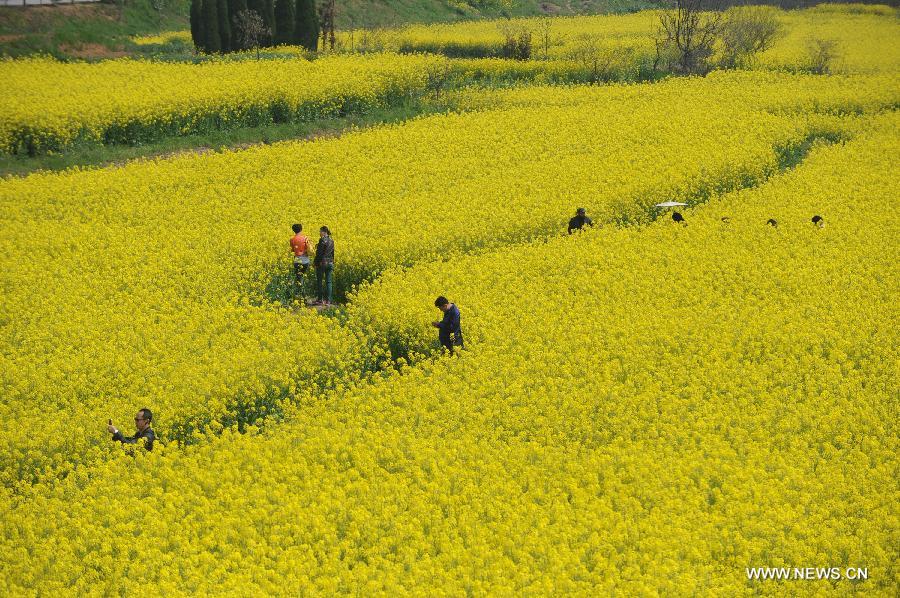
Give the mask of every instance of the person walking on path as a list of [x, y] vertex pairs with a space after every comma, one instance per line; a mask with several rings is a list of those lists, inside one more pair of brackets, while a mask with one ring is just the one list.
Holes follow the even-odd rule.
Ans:
[[308, 237], [302, 233], [302, 224], [293, 224], [292, 229], [295, 234], [290, 239], [290, 245], [293, 258], [293, 263], [295, 283], [294, 293], [295, 299], [299, 291], [299, 296], [304, 297], [304, 277], [310, 267], [309, 248], [310, 243]]
[[112, 423], [112, 419], [108, 420], [107, 431], [113, 435], [111, 440], [120, 442], [124, 444], [143, 444], [147, 451], [152, 451], [153, 444], [156, 439], [155, 433], [151, 427], [152, 421], [152, 414], [150, 410], [146, 408], [141, 408], [134, 417], [136, 432], [133, 436], [125, 437]]
[[320, 239], [317, 244], [314, 265], [316, 270], [317, 292], [317, 296], [316, 305], [328, 305], [332, 304], [333, 286], [334, 254], [334, 243], [330, 231], [327, 226], [320, 227]]
[[432, 323], [433, 326], [439, 329], [439, 340], [442, 346], [452, 354], [454, 347], [458, 347], [463, 348], [463, 339], [461, 329], [461, 317], [460, 312], [456, 305], [451, 303], [443, 296], [439, 296], [435, 301], [435, 306], [443, 312], [443, 319]]
[[586, 226], [593, 227], [593, 223], [591, 219], [587, 217], [585, 208], [577, 208], [576, 215], [570, 219], [568, 226], [568, 234], [572, 234], [575, 230], [581, 230]]

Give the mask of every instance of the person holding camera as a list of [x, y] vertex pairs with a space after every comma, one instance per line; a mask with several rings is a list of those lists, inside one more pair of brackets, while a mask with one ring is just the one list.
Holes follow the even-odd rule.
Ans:
[[124, 444], [142, 444], [148, 451], [152, 451], [153, 444], [156, 439], [155, 433], [151, 427], [152, 419], [152, 414], [150, 410], [146, 408], [142, 408], [136, 414], [134, 420], [135, 422], [136, 432], [133, 436], [125, 437], [112, 423], [112, 419], [108, 420], [107, 430], [113, 435], [111, 440], [120, 442]]

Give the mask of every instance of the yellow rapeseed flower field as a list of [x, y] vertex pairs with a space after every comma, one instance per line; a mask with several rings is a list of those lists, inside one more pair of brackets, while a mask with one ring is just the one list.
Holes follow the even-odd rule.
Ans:
[[[468, 22], [452, 24], [414, 25], [392, 30], [352, 33], [353, 43], [365, 47], [365, 39], [376, 48], [408, 52], [421, 51], [440, 53], [453, 57], [495, 58], [482, 64], [479, 60], [466, 61], [469, 69], [482, 70], [496, 77], [500, 75], [524, 77], [526, 68], [551, 80], [563, 80], [562, 72], [577, 80], [586, 67], [574, 58], [586, 38], [591, 38], [592, 56], [596, 56], [608, 78], [634, 80], [650, 69], [655, 55], [653, 36], [658, 26], [657, 11], [643, 11], [632, 14], [537, 19], [533, 18]], [[835, 43], [833, 71], [848, 73], [897, 72], [900, 68], [900, 25], [897, 9], [884, 6], [835, 5], [788, 11], [771, 9], [784, 29], [774, 46], [759, 57], [755, 66], [759, 68], [796, 71], [810, 68], [810, 44], [816, 39]], [[510, 60], [498, 62], [507, 31], [517, 35], [522, 31], [531, 32], [533, 61], [522, 62]], [[351, 48], [350, 33], [344, 35], [343, 46]]]
[[[873, 112], [896, 103], [898, 92], [886, 78], [822, 78], [744, 73], [654, 85], [510, 91], [502, 98], [473, 98], [502, 108], [428, 118], [311, 143], [287, 143], [245, 151], [142, 162], [119, 168], [34, 176], [0, 183], [3, 212], [4, 348], [2, 417], [18, 422], [16, 429], [0, 431], [0, 476], [6, 485], [51, 475], [103, 457], [110, 448], [96, 427], [110, 413], [120, 422], [136, 404], [153, 400], [168, 438], [195, 442], [201, 433], [276, 413], [285, 397], [346, 385], [384, 364], [392, 339], [373, 340], [331, 320], [297, 319], [276, 308], [288, 268], [286, 242], [291, 222], [302, 221], [314, 237], [318, 226], [328, 224], [338, 240], [338, 294], [386, 269], [558, 234], [576, 205], [585, 206], [599, 223], [647, 224], [655, 202], [679, 198], [694, 203], [722, 191], [756, 184], [777, 172], [784, 159], [815, 137], [844, 138], [859, 127], [859, 118], [839, 115]], [[793, 94], [807, 84], [808, 94]]]
[[836, 5], [821, 5], [802, 11], [786, 11], [779, 16], [784, 25], [784, 34], [774, 47], [760, 56], [760, 65], [765, 68], [796, 70], [808, 66], [810, 44], [816, 39], [834, 42], [835, 63], [832, 68], [837, 72], [854, 73], [897, 72], [900, 68], [900, 45], [896, 41], [900, 35], [900, 10], [884, 6]]
[[[0, 61], [0, 75], [8, 90], [0, 100], [0, 153], [31, 153], [61, 151], [79, 143], [138, 143], [167, 136], [185, 135], [219, 129], [319, 118], [369, 110], [436, 90], [452, 72], [466, 81], [527, 79], [539, 82], [632, 81], [650, 78], [655, 51], [652, 37], [658, 18], [653, 10], [628, 15], [484, 21], [343, 33], [341, 51], [378, 49], [379, 54], [343, 55], [336, 53], [310, 62], [297, 47], [269, 48], [267, 61], [208, 58], [201, 64], [170, 63], [126, 60], [65, 64], [46, 58]], [[900, 68], [899, 22], [896, 10], [885, 6], [862, 9], [851, 5], [833, 5], [801, 11], [774, 11], [785, 28], [775, 47], [758, 57], [756, 68], [797, 71], [810, 69], [810, 49], [816, 40], [834, 44], [830, 70], [843, 73], [896, 73]], [[505, 31], [524, 30], [533, 32], [533, 61], [499, 59]], [[399, 56], [384, 51], [429, 52], [468, 57], [456, 60], [433, 56]], [[184, 38], [186, 32], [172, 32], [138, 40], [142, 43], [164, 43], [167, 39]], [[577, 57], [587, 38], [596, 55], [591, 67]]]
[[[428, 200], [400, 195], [380, 212], [367, 196], [335, 217], [340, 260], [389, 252], [395, 265], [354, 294], [347, 325], [366, 337], [403, 336], [410, 347], [429, 345], [433, 296], [442, 292], [461, 306], [468, 347], [459, 358], [439, 358], [315, 396], [298, 397], [284, 423], [242, 435], [232, 431], [193, 446], [108, 457], [56, 479], [0, 490], [0, 582], [12, 594], [53, 593], [424, 594], [737, 595], [891, 594], [897, 579], [897, 343], [898, 221], [892, 203], [900, 186], [900, 120], [894, 110], [818, 120], [844, 132], [843, 141], [814, 143], [803, 163], [731, 192], [711, 194], [686, 213], [686, 227], [664, 217], [637, 227], [611, 227], [600, 199], [588, 205], [604, 227], [569, 237], [561, 234], [501, 247], [482, 237], [477, 254], [434, 256], [449, 219], [476, 235], [498, 229], [526, 203], [537, 221], [558, 224], [524, 193], [494, 204], [504, 209], [476, 212], [449, 182], [433, 210], [403, 221], [405, 206]], [[33, 293], [35, 279], [62, 280], [61, 298], [77, 291], [122, 302], [116, 276], [132, 280], [123, 260], [143, 274], [148, 290], [127, 286], [124, 292], [170, 301], [170, 309], [247, 283], [267, 265], [266, 247], [278, 245], [287, 209], [275, 190], [226, 202], [236, 181], [254, 177], [206, 157], [55, 177], [36, 177], [1, 186], [5, 248], [32, 259], [4, 278], [4, 337], [29, 345], [16, 288]], [[517, 107], [473, 115], [492, 161], [459, 144], [463, 121], [438, 118], [348, 138], [346, 150], [432, 127], [445, 129], [444, 159], [472, 177], [485, 170], [509, 183], [537, 173], [502, 163], [502, 153], [535, 143], [523, 122], [557, 142], [558, 154], [539, 144], [532, 155], [559, 184], [574, 185], [555, 164], [578, 167], [565, 153], [582, 146], [581, 165], [612, 170], [634, 159], [636, 177], [654, 181], [638, 159], [652, 145], [592, 146], [572, 129], [617, 129], [615, 104], [586, 100], [581, 121], [549, 102], [543, 121]], [[726, 78], [666, 83], [647, 103], [705, 96], [712, 132], [723, 110], [762, 164], [774, 144], [809, 131], [801, 104], [792, 120], [746, 103], [733, 113], [719, 103]], [[97, 263], [63, 272], [22, 229], [27, 221], [55, 240], [68, 224], [75, 230], [68, 257], [76, 257], [89, 223], [98, 231], [91, 248]], [[868, 568], [869, 580], [766, 582], [748, 580], [747, 566]], [[745, 156], [725, 138], [709, 137], [676, 121], [668, 134], [726, 156]], [[74, 313], [50, 293], [31, 307], [32, 318], [67, 320]], [[136, 256], [118, 254], [116, 232], [171, 248], [156, 258], [135, 244]], [[266, 152], [304, 151], [293, 144], [244, 154], [258, 185], [267, 180]], [[687, 175], [667, 163], [662, 152], [656, 189]], [[410, 144], [402, 167], [418, 176], [423, 147]], [[490, 118], [513, 124], [516, 135], [493, 140]], [[18, 355], [5, 345], [3, 376], [18, 376]], [[11, 443], [22, 442], [23, 422], [3, 417]], [[376, 228], [387, 215], [395, 216], [396, 246]], [[660, 112], [656, 127], [690, 109], [691, 102]], [[765, 80], [741, 79], [749, 96], [764, 96]], [[419, 237], [419, 260], [405, 253], [406, 236]], [[768, 84], [773, 102], [783, 107], [785, 88]], [[644, 119], [639, 94], [622, 103]], [[428, 177], [403, 179], [409, 185], [429, 189]], [[578, 140], [569, 147], [549, 122]], [[191, 177], [210, 170], [217, 175], [190, 185]], [[373, 150], [354, 155], [374, 167]], [[258, 341], [284, 340], [260, 329]], [[812, 214], [825, 216], [824, 229], [810, 223]], [[326, 157], [329, 142], [308, 146]], [[184, 197], [171, 193], [176, 184], [191, 189]], [[264, 307], [262, 318], [287, 315]], [[710, 177], [718, 162], [701, 163]], [[235, 324], [220, 320], [222, 337]]]
[[[814, 79], [787, 75], [737, 74], [639, 87], [546, 89], [546, 102], [432, 117], [312, 143], [287, 143], [245, 151], [142, 162], [119, 168], [32, 176], [0, 183], [3, 229], [3, 396], [0, 417], [19, 423], [0, 432], [0, 477], [6, 486], [54, 475], [103, 458], [112, 449], [97, 428], [109, 414], [121, 422], [138, 403], [155, 402], [166, 437], [194, 443], [205, 432], [278, 413], [285, 398], [352, 384], [385, 364], [391, 339], [374, 339], [336, 321], [294, 317], [279, 307], [288, 266], [286, 241], [291, 223], [301, 220], [314, 237], [318, 225], [329, 225], [338, 241], [338, 295], [385, 269], [557, 235], [576, 206], [584, 205], [599, 223], [648, 224], [653, 203], [669, 198], [698, 202], [716, 193], [755, 184], [778, 172], [784, 160], [815, 137], [838, 139], [853, 135], [863, 117], [839, 115], [873, 112], [896, 103], [897, 91], [879, 78]], [[806, 79], [819, 95], [817, 103], [790, 93]]]
[[223, 59], [194, 64], [126, 60], [114, 60], [97, 63], [63, 63], [47, 58], [0, 60], [0, 77], [4, 82], [6, 92], [0, 100], [0, 151], [7, 153], [32, 153], [59, 150], [78, 142], [134, 142], [166, 136], [181, 135], [237, 126], [251, 126], [340, 115], [349, 112], [361, 112], [426, 92], [430, 81], [446, 76], [448, 60], [435, 56], [370, 55], [366, 56], [332, 56], [313, 61], [294, 57], [236, 61]]

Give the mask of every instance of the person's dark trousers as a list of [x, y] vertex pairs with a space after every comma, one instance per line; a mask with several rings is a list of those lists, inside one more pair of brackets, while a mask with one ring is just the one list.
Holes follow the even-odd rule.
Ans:
[[450, 354], [454, 354], [454, 347], [464, 348], [463, 341], [461, 337], [448, 339], [444, 338], [439, 340], [441, 344]]
[[329, 264], [327, 265], [322, 265], [316, 268], [317, 288], [317, 299], [320, 301], [332, 302], [333, 287], [333, 264]]

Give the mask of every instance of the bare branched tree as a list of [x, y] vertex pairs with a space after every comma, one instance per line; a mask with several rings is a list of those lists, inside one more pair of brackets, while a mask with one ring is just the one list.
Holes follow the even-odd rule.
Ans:
[[426, 87], [432, 95], [435, 100], [439, 100], [444, 89], [450, 81], [451, 73], [451, 68], [449, 64], [446, 64], [442, 67], [431, 70], [427, 73]]
[[828, 74], [832, 72], [834, 67], [833, 64], [837, 56], [837, 41], [833, 39], [813, 38], [807, 39], [807, 69], [811, 72], [817, 74]]
[[549, 59], [549, 52], [552, 47], [562, 45], [563, 41], [563, 35], [553, 32], [553, 18], [548, 16], [543, 16], [538, 19], [537, 32], [537, 38], [544, 60]]
[[504, 58], [509, 58], [519, 60], [530, 60], [532, 53], [532, 31], [523, 25], [514, 25], [510, 19], [507, 19], [498, 24], [498, 28], [504, 37], [504, 43], [502, 49], [502, 54]]
[[[362, 29], [357, 51], [362, 52], [383, 52], [391, 49], [391, 44], [394, 40], [392, 36], [393, 31], [385, 28], [378, 27], [371, 29]], [[398, 43], [392, 48], [396, 49]]]
[[584, 33], [575, 38], [570, 46], [568, 53], [568, 58], [576, 63], [587, 72], [591, 83], [596, 83], [614, 78], [615, 65], [621, 56], [621, 50], [605, 45], [600, 36], [588, 33]]
[[255, 49], [258, 61], [260, 57], [259, 49], [262, 43], [268, 39], [271, 35], [270, 29], [266, 27], [262, 17], [256, 12], [250, 9], [241, 11], [234, 16], [234, 33], [239, 47], [244, 50]]
[[781, 34], [783, 28], [776, 11], [770, 7], [764, 6], [733, 7], [726, 12], [721, 31], [721, 53], [720, 66], [727, 69], [751, 66], [756, 56], [772, 47]]
[[723, 17], [721, 12], [715, 11], [710, 0], [674, 0], [674, 8], [660, 12], [659, 25], [655, 36], [656, 54], [654, 69], [658, 70], [662, 67], [669, 71], [681, 74], [707, 74], [711, 68], [710, 60], [713, 54], [716, 41], [721, 29]]

